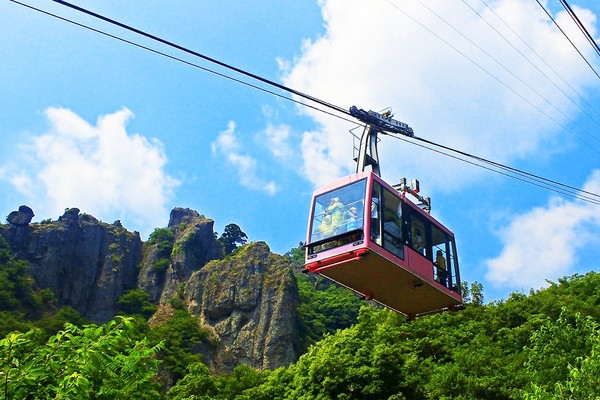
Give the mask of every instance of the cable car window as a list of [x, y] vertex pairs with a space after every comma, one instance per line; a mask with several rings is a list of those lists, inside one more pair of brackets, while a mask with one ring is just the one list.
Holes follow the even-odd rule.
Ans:
[[448, 287], [454, 291], [460, 294], [461, 293], [460, 282], [459, 270], [458, 261], [456, 255], [456, 250], [454, 238], [450, 237], [448, 245], [448, 252], [447, 256], [449, 277]]
[[380, 199], [381, 195], [381, 186], [378, 182], [374, 181], [373, 183], [371, 200], [370, 213], [370, 240], [375, 243], [381, 245], [381, 221], [379, 217], [381, 214], [381, 203]]
[[[327, 241], [327, 239], [335, 238], [346, 233], [363, 229], [364, 221], [364, 201], [366, 189], [366, 180], [364, 179], [351, 184], [320, 195], [315, 197], [313, 205], [311, 226], [310, 243], [320, 242], [322, 245], [313, 247], [312, 252], [316, 252], [328, 249], [344, 243], [338, 240], [334, 241]], [[349, 240], [354, 239], [353, 235]]]
[[427, 235], [426, 226], [425, 222], [420, 219], [414, 214], [412, 214], [410, 220], [411, 218], [411, 247], [423, 256], [427, 256]]
[[445, 286], [448, 286], [448, 271], [450, 271], [451, 264], [448, 256], [449, 242], [447, 234], [434, 225], [432, 225], [432, 240], [434, 263], [434, 275], [437, 282]]
[[404, 259], [404, 246], [402, 234], [402, 206], [400, 198], [393, 194], [390, 190], [384, 189], [383, 192], [383, 247], [400, 258]]

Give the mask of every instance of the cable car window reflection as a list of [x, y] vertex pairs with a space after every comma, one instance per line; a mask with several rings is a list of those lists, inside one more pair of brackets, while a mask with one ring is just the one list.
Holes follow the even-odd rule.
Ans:
[[311, 254], [354, 241], [362, 239], [362, 231], [364, 224], [364, 201], [366, 189], [366, 179], [359, 181], [316, 197], [313, 205], [311, 227], [310, 243], [315, 245], [309, 247]]
[[420, 219], [413, 213], [411, 216], [411, 247], [420, 254], [424, 256], [428, 256], [427, 247], [427, 242], [426, 227], [425, 222]]
[[381, 202], [380, 200], [381, 186], [377, 181], [373, 182], [371, 201], [370, 212], [370, 240], [380, 245], [381, 245], [381, 224], [379, 216], [381, 215]]
[[383, 192], [383, 247], [390, 252], [403, 259], [404, 257], [404, 247], [402, 231], [402, 205], [399, 197], [386, 189]]
[[447, 258], [448, 265], [449, 279], [449, 288], [458, 293], [460, 293], [460, 281], [458, 261], [456, 255], [456, 250], [454, 238], [449, 238]]

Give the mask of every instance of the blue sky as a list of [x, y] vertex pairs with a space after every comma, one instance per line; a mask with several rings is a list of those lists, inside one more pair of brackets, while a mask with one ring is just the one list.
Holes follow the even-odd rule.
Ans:
[[[219, 234], [228, 223], [237, 223], [253, 241], [265, 240], [274, 252], [283, 253], [305, 239], [310, 197], [315, 187], [354, 171], [351, 129], [358, 126], [280, 98], [6, 1], [0, 4], [0, 135], [4, 141], [0, 149], [0, 214], [6, 215], [23, 203], [33, 208], [36, 221], [60, 216], [67, 207], [75, 207], [109, 223], [119, 218], [127, 229], [140, 231], [145, 239], [156, 227], [165, 227], [172, 207], [189, 207], [213, 219]], [[393, 109], [395, 118], [410, 125], [417, 136], [600, 194], [600, 81], [533, 0], [384, 0], [256, 1], [101, 1], [74, 3], [170, 41], [345, 108]], [[565, 198], [389, 137], [382, 137], [379, 147], [383, 178], [394, 184], [403, 177], [420, 179], [422, 193], [432, 198], [433, 215], [456, 233], [463, 280], [482, 282], [487, 301], [505, 298], [513, 291], [529, 291], [567, 274], [598, 270], [600, 206]], [[32, 0], [25, 3], [240, 79], [249, 80], [206, 62], [103, 23], [47, 0]], [[600, 61], [555, 0], [543, 2], [598, 72]], [[570, 2], [592, 35], [598, 37], [599, 3], [584, 0]]]

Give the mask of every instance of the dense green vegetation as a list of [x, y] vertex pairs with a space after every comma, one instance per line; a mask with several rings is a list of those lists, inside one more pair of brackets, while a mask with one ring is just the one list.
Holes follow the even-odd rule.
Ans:
[[99, 327], [91, 325], [82, 329], [70, 324], [66, 325], [62, 331], [44, 341], [39, 330], [33, 329], [26, 333], [11, 333], [0, 341], [0, 398], [5, 399], [133, 399], [161, 399], [158, 384], [155, 379], [158, 369], [158, 361], [155, 355], [162, 345], [150, 346], [148, 340], [136, 337], [136, 331], [131, 319], [119, 318]]
[[[184, 381], [177, 384], [171, 393], [175, 399], [193, 398], [286, 399], [550, 399], [580, 398], [595, 399], [600, 397], [600, 332], [598, 323], [600, 274], [590, 273], [584, 276], [577, 275], [563, 279], [549, 288], [525, 295], [515, 294], [505, 301], [487, 305], [471, 303], [463, 311], [429, 316], [410, 322], [390, 311], [363, 306], [356, 325], [328, 336], [312, 347], [293, 365], [273, 371], [266, 371], [252, 377], [255, 387], [234, 386], [230, 382], [233, 377], [209, 377], [204, 370], [191, 368]], [[201, 387], [188, 384], [203, 379]]]
[[302, 354], [307, 351], [309, 346], [317, 342], [327, 335], [335, 333], [339, 329], [348, 328], [357, 322], [359, 311], [363, 303], [358, 297], [348, 290], [331, 284], [323, 279], [312, 281], [305, 275], [298, 273], [297, 277], [300, 300], [298, 307], [298, 327], [300, 339], [299, 347]]
[[169, 228], [158, 228], [150, 234], [148, 244], [156, 247], [156, 261], [152, 264], [151, 269], [157, 272], [164, 272], [168, 267], [174, 243], [174, 234]]
[[84, 323], [80, 315], [70, 307], [64, 307], [57, 310], [55, 296], [49, 289], [35, 290], [33, 279], [29, 273], [29, 266], [27, 262], [16, 259], [4, 237], [0, 235], [0, 337], [4, 337], [12, 331], [17, 330], [24, 333], [35, 326], [42, 328], [46, 336], [53, 334], [63, 327], [66, 322], [77, 323]]
[[[258, 371], [240, 364], [231, 374], [213, 375], [198, 354], [198, 346], [207, 345], [207, 335], [179, 302], [172, 302], [172, 312], [150, 328], [145, 320], [156, 310], [145, 292], [137, 289], [124, 294], [119, 302], [123, 316], [101, 326], [87, 325], [73, 308], [56, 309], [51, 293], [34, 290], [27, 264], [15, 259], [0, 236], [0, 327], [4, 339], [0, 340], [0, 399], [45, 398], [236, 399], [487, 399], [600, 399], [600, 273], [564, 277], [544, 290], [512, 294], [507, 300], [483, 304], [483, 288], [477, 283], [466, 285], [468, 303], [463, 311], [428, 316], [409, 322], [397, 314], [362, 303], [348, 291], [301, 274], [297, 275], [300, 303], [298, 308], [299, 348], [305, 352], [295, 364], [272, 371]], [[297, 248], [286, 254], [292, 264], [300, 263], [301, 249]], [[156, 237], [156, 244], [170, 242], [169, 237]]]

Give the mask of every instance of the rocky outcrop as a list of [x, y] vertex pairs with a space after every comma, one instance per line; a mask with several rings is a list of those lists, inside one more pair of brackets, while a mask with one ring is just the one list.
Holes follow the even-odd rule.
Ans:
[[167, 266], [160, 269], [153, 268], [156, 262], [160, 258], [158, 244], [149, 244], [146, 249], [137, 285], [148, 292], [152, 302], [164, 304], [176, 296], [179, 289], [190, 277], [194, 271], [200, 270], [207, 262], [222, 257], [222, 250], [214, 235], [214, 221], [193, 210], [185, 208], [174, 208], [171, 213], [168, 227], [173, 233], [173, 240]]
[[31, 208], [25, 205], [20, 206], [18, 211], [13, 211], [8, 215], [7, 220], [10, 225], [19, 226], [25, 226], [29, 225], [35, 214]]
[[56, 221], [47, 220], [32, 225], [33, 211], [25, 205], [7, 217], [8, 225], [0, 225], [0, 231], [18, 257], [29, 262], [32, 275], [38, 287], [52, 289], [60, 306], [71, 306], [92, 322], [102, 323], [112, 319], [118, 311], [118, 300], [126, 291], [137, 287], [146, 290], [154, 303], [161, 307], [150, 323], [159, 325], [172, 315], [171, 299], [177, 298], [197, 320], [200, 327], [210, 332], [210, 342], [199, 346], [204, 362], [217, 372], [228, 372], [241, 363], [260, 369], [269, 369], [287, 365], [296, 360], [295, 342], [296, 311], [299, 291], [287, 258], [270, 252], [268, 245], [260, 241], [246, 245], [223, 259], [223, 249], [214, 235], [214, 221], [190, 209], [176, 208], [172, 211], [168, 227], [163, 229], [160, 240], [143, 243], [138, 232], [128, 232], [120, 223], [106, 224], [74, 208], [69, 209]]
[[11, 213], [7, 219], [9, 223], [8, 228], [1, 231], [18, 257], [29, 262], [32, 275], [38, 287], [51, 289], [56, 296], [59, 306], [67, 305], [73, 307], [86, 318], [99, 323], [105, 322], [114, 317], [117, 307], [117, 301], [124, 292], [135, 287], [138, 270], [142, 257], [142, 243], [139, 233], [132, 233], [117, 225], [111, 225], [101, 222], [89, 215], [80, 213], [77, 208], [68, 209], [57, 221], [50, 221], [40, 224], [30, 224], [33, 213], [29, 207], [23, 206], [15, 213]]
[[211, 262], [193, 274], [185, 286], [184, 301], [190, 313], [199, 318], [201, 326], [211, 332], [216, 339], [213, 347], [205, 356], [213, 370], [222, 372], [232, 370], [237, 364], [242, 363], [260, 369], [270, 369], [286, 365], [294, 361], [297, 356], [294, 349], [294, 337], [298, 297], [296, 283], [288, 262], [283, 256], [271, 253], [268, 246], [262, 241], [244, 246], [225, 259]]

